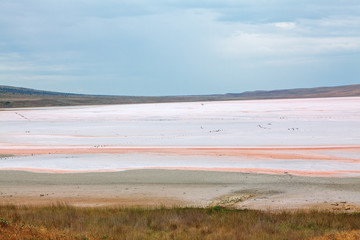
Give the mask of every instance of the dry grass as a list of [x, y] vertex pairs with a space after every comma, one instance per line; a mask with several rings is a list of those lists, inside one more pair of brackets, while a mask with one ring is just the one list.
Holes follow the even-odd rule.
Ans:
[[21, 239], [25, 240], [36, 239], [77, 239], [75, 238], [81, 239], [81, 236], [76, 236], [69, 234], [71, 233], [56, 231], [58, 230], [53, 230], [51, 231], [43, 227], [40, 227], [15, 224], [8, 224], [8, 225], [0, 227], [0, 236], [2, 240], [17, 240]]
[[[275, 213], [247, 210], [231, 210], [218, 207], [204, 209], [196, 208], [147, 209], [137, 208], [78, 208], [61, 206], [37, 207], [0, 206], [0, 239], [115, 239], [241, 239], [308, 239], [336, 232], [346, 231], [355, 236], [356, 232], [350, 232], [360, 228], [360, 213], [355, 213], [350, 214], [312, 211], [308, 212], [287, 212]], [[317, 239], [338, 239], [325, 237]]]
[[360, 231], [358, 230], [355, 230], [351, 231], [337, 233], [327, 234], [324, 236], [317, 237], [312, 239], [313, 240], [359, 240], [360, 238]]

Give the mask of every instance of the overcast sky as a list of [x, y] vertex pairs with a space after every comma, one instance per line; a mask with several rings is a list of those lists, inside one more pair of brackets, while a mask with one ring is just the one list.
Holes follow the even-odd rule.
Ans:
[[166, 95], [223, 93], [244, 91], [356, 84], [360, 83], [360, 0], [163, 0], [0, 0], [0, 85], [8, 85], [67, 92], [101, 94], [132, 95]]

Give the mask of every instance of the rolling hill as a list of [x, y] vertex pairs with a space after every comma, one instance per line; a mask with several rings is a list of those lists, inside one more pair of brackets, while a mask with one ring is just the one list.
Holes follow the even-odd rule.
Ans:
[[331, 87], [306, 88], [296, 89], [290, 89], [266, 91], [251, 91], [240, 93], [234, 93], [207, 95], [170, 96], [118, 96], [96, 95], [89, 95], [46, 91], [8, 86], [4, 86], [0, 85], [0, 108], [33, 107], [60, 106], [94, 105], [113, 104], [157, 103], [168, 102], [212, 101], [241, 100], [272, 99], [307, 98], [336, 97], [341, 97], [360, 96], [360, 84], [355, 85], [351, 85]]

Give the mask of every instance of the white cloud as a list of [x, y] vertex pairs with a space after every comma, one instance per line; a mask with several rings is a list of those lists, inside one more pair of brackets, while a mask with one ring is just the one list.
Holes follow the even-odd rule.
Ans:
[[281, 29], [287, 30], [291, 30], [295, 28], [296, 27], [296, 23], [294, 22], [278, 22], [273, 24], [275, 25], [275, 26]]
[[230, 59], [253, 65], [261, 63], [292, 63], [296, 64], [300, 62], [309, 61], [314, 61], [317, 57], [319, 62], [324, 56], [339, 55], [345, 55], [352, 53], [360, 52], [360, 38], [359, 31], [355, 26], [360, 23], [360, 18], [338, 17], [309, 20], [301, 19], [295, 22], [283, 22], [251, 24], [239, 23], [241, 24], [233, 24], [233, 29], [228, 29], [229, 31], [226, 36], [218, 37], [215, 42], [215, 48], [220, 55], [225, 59]]
[[328, 27], [343, 27], [347, 28], [352, 27], [360, 27], [360, 17], [350, 16], [352, 17], [332, 17], [320, 19], [316, 21], [319, 26]]
[[270, 34], [238, 33], [237, 35], [222, 39], [219, 43], [218, 48], [227, 56], [233, 58], [244, 59], [263, 58], [263, 59], [285, 57], [292, 58], [307, 56], [314, 56], [324, 54], [347, 53], [349, 52], [360, 51], [360, 37], [306, 37], [302, 36], [296, 37], [278, 34]]

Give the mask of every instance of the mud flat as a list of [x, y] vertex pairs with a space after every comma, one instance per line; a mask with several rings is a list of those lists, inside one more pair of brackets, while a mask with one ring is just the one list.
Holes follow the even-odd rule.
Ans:
[[210, 148], [206, 147], [190, 148], [179, 147], [175, 148], [153, 148], [105, 148], [97, 149], [85, 148], [33, 149], [13, 149], [3, 150], [3, 153], [8, 153], [13, 155], [3, 155], [0, 161], [0, 170], [14, 170], [51, 173], [73, 173], [96, 172], [111, 172], [142, 169], [192, 170], [211, 171], [280, 174], [287, 174], [309, 176], [359, 177], [360, 173], [359, 165], [360, 147], [346, 147], [286, 148], [282, 147], [258, 148]]
[[358, 209], [360, 196], [360, 97], [341, 98], [269, 100], [123, 105], [70, 107], [32, 108], [0, 110], [0, 199], [0, 203], [31, 204], [45, 204], [61, 202], [82, 206], [121, 205], [137, 205], [146, 206], [165, 205], [198, 206], [219, 205], [258, 209], [305, 208], [314, 207], [348, 211]]
[[307, 177], [287, 175], [252, 174], [247, 173], [165, 170], [133, 170], [129, 171], [107, 173], [57, 174], [36, 173], [15, 171], [2, 171], [0, 175], [0, 204], [26, 204], [35, 205], [65, 203], [77, 206], [145, 206], [150, 207], [163, 205], [168, 206], [202, 206], [221, 205], [229, 207], [270, 210], [310, 208], [326, 209], [344, 211], [358, 211], [360, 204], [360, 178], [343, 178]]

